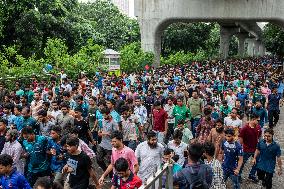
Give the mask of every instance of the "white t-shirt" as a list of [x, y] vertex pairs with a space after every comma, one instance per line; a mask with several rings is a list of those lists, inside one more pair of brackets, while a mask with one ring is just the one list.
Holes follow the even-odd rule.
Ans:
[[179, 156], [179, 160], [176, 162], [180, 165], [183, 166], [185, 161], [184, 152], [185, 151], [187, 150], [187, 144], [183, 142], [181, 142], [179, 146], [177, 146], [174, 144], [174, 140], [170, 141], [168, 144], [168, 148], [172, 149], [173, 151], [174, 149], [175, 154]]
[[237, 117], [234, 121], [230, 116], [226, 117], [224, 119], [224, 124], [225, 126], [229, 126], [241, 128], [242, 126], [242, 120], [241, 120], [238, 118]]
[[140, 158], [141, 162], [139, 167], [139, 171], [137, 175], [137, 176], [143, 180], [147, 179], [156, 171], [156, 167], [158, 169], [162, 163], [162, 159], [164, 148], [162, 144], [158, 143], [156, 148], [150, 148], [150, 147], [147, 142], [149, 141], [144, 141], [138, 145], [135, 152], [135, 156], [138, 158]]

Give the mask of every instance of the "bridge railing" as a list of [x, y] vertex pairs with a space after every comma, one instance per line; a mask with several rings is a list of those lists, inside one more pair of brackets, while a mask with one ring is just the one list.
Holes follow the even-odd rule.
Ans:
[[143, 184], [139, 189], [162, 189], [162, 177], [165, 176], [166, 178], [165, 188], [168, 189], [173, 189], [173, 164], [168, 164], [167, 162], [162, 168], [156, 169], [151, 177], [145, 180]]

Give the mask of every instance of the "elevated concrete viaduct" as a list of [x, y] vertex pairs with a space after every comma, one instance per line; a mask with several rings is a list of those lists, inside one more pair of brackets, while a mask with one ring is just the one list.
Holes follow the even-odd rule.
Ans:
[[[261, 39], [257, 37], [259, 32], [256, 26], [256, 22], [275, 22], [284, 27], [284, 0], [135, 0], [135, 14], [137, 17], [140, 25], [142, 45], [142, 48], [146, 51], [154, 52], [155, 56], [155, 62], [154, 66], [158, 66], [160, 62], [161, 42], [161, 35], [164, 29], [172, 23], [185, 21], [188, 22], [224, 22], [239, 23], [242, 28], [256, 36], [255, 41], [249, 43], [257, 44], [261, 43]], [[239, 47], [240, 53], [242, 53], [243, 47]], [[222, 52], [222, 56], [226, 57], [226, 52]], [[263, 48], [257, 48], [257, 53], [259, 53], [259, 49]], [[227, 41], [227, 39], [223, 39], [223, 41]], [[223, 47], [226, 51], [226, 47]]]

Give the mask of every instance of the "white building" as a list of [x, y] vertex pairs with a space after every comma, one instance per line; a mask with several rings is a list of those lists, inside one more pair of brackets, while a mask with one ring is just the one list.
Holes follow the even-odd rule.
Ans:
[[[117, 6], [122, 13], [132, 18], [136, 17], [134, 15], [134, 0], [108, 0]], [[79, 0], [79, 1], [85, 3], [90, 2], [94, 2], [97, 0]]]

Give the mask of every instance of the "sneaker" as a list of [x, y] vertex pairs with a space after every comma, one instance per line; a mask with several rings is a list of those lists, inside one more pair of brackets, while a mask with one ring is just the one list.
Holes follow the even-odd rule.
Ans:
[[249, 180], [250, 180], [255, 183], [258, 183], [259, 180], [255, 177], [253, 176], [249, 176]]

